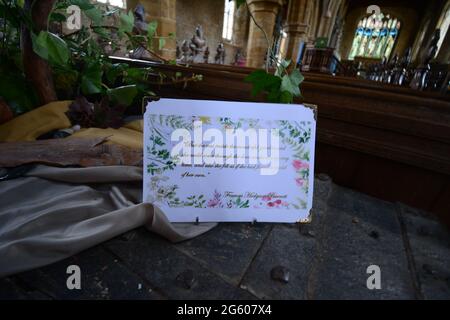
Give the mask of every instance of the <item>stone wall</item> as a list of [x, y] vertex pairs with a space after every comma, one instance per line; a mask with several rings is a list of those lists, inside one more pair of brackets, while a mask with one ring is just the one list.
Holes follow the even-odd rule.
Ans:
[[[194, 34], [196, 26], [199, 24], [203, 27], [204, 34], [210, 51], [209, 63], [213, 62], [217, 46], [222, 40], [223, 17], [224, 11], [224, 0], [177, 0], [176, 5], [176, 14], [177, 18], [176, 33], [176, 38], [179, 45], [181, 45], [182, 41], [191, 39]], [[227, 52], [228, 56], [233, 55], [235, 53]]]

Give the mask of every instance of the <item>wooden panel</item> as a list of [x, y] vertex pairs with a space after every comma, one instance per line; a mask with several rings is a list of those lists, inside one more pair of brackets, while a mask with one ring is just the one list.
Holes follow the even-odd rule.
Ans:
[[393, 202], [400, 202], [435, 213], [447, 224], [450, 225], [450, 208], [449, 204], [450, 194], [450, 177], [416, 167], [350, 150], [322, 143], [318, 143], [316, 151], [316, 172], [329, 174], [336, 184], [351, 188], [378, 198]]

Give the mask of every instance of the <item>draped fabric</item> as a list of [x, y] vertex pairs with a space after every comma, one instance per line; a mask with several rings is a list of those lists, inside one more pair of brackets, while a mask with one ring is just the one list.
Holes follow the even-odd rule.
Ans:
[[[139, 226], [145, 226], [149, 231], [157, 233], [171, 241], [176, 242], [191, 238], [203, 233], [214, 227], [216, 223], [188, 224], [171, 224], [160, 210], [148, 203], [141, 203], [142, 191], [142, 168], [122, 166], [80, 168], [59, 168], [40, 165], [30, 171], [23, 177], [0, 182], [0, 277], [42, 266], [63, 259]], [[72, 125], [64, 113], [69, 109], [70, 101], [59, 101], [50, 103], [19, 116], [0, 126], [0, 141], [31, 141], [50, 131], [70, 128]], [[108, 143], [115, 143], [134, 148], [142, 148], [143, 138], [142, 120], [135, 120], [118, 129], [84, 128], [65, 139], [76, 137], [81, 138], [108, 137]]]
[[38, 166], [23, 177], [0, 182], [0, 277], [42, 266], [58, 261], [140, 226], [145, 226], [149, 231], [154, 232], [174, 242], [182, 241], [199, 235], [214, 227], [216, 223], [188, 224], [171, 224], [160, 209], [147, 203], [141, 203], [142, 189], [142, 172], [141, 168], [121, 166], [86, 168], [58, 168], [43, 166]]

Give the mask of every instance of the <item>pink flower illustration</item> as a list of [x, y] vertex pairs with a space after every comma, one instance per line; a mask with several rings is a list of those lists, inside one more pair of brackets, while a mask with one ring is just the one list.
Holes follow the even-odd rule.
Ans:
[[207, 207], [211, 208], [218, 207], [223, 207], [221, 200], [221, 194], [216, 190], [215, 189], [214, 196], [214, 197], [207, 202]]
[[297, 178], [295, 179], [297, 186], [302, 187], [304, 184], [304, 180], [300, 178]]
[[274, 207], [274, 203], [273, 202], [269, 202], [266, 204], [270, 207]]
[[303, 162], [300, 160], [293, 160], [292, 164], [293, 166], [296, 170], [307, 169], [309, 168], [309, 163], [307, 162]]
[[263, 199], [261, 200], [266, 201], [271, 201], [271, 197], [267, 196], [265, 196], [261, 198]]
[[277, 205], [279, 205], [283, 202], [279, 199], [275, 201], [276, 206]]
[[221, 201], [216, 199], [212, 199], [208, 201], [207, 206], [207, 207], [212, 208], [219, 206], [220, 202]]

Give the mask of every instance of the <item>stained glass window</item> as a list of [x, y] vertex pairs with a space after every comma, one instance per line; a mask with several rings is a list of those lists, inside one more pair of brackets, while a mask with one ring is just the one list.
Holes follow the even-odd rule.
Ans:
[[352, 60], [356, 57], [377, 58], [381, 58], [385, 57], [389, 59], [398, 36], [401, 25], [401, 22], [391, 16], [381, 13], [378, 15], [373, 13], [371, 16], [363, 18], [358, 24], [352, 46], [349, 56], [349, 60]]

